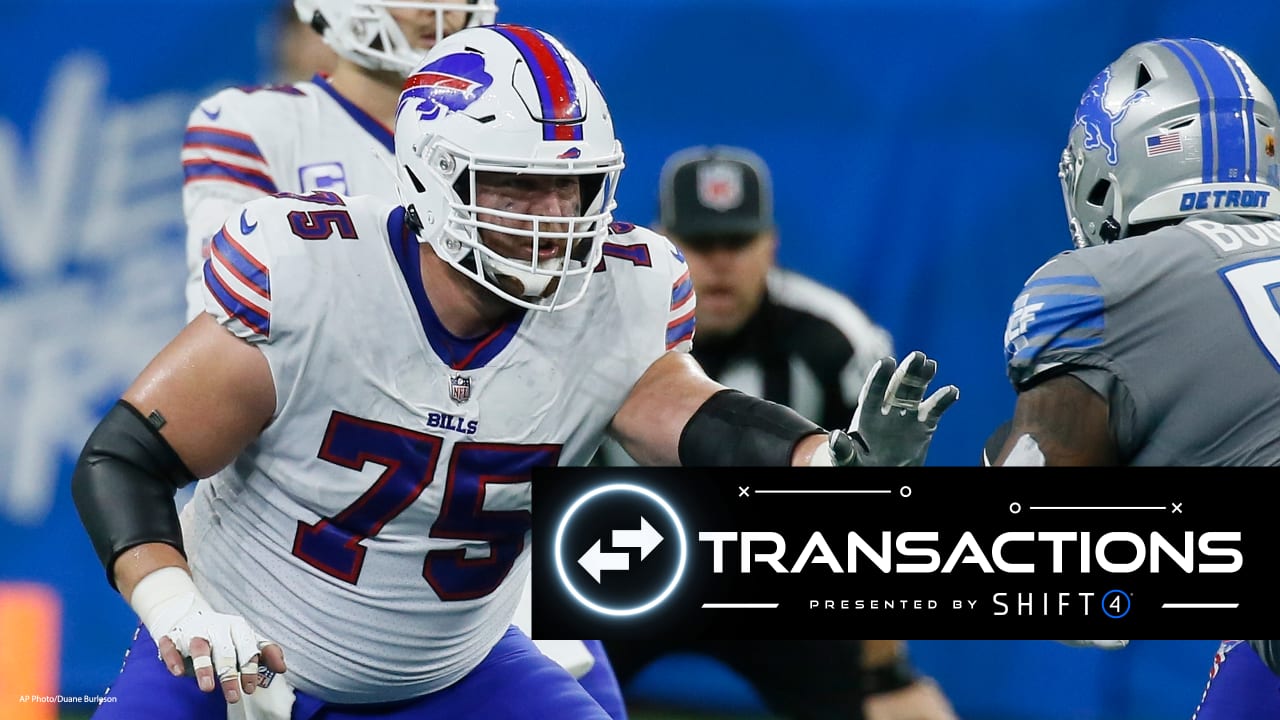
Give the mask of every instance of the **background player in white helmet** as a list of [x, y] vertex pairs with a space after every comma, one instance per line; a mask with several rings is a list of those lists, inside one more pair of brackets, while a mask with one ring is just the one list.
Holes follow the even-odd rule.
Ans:
[[[238, 208], [215, 235], [204, 271], [205, 310], [153, 360], [89, 437], [72, 480], [77, 508], [109, 576], [144, 624], [100, 718], [168, 717], [217, 718], [259, 684], [259, 662], [280, 673], [286, 647], [295, 716], [417, 718], [607, 718], [607, 714], [576, 681], [510, 625], [527, 574], [532, 467], [586, 463], [608, 432], [643, 463], [675, 465], [921, 465], [940, 416], [959, 396], [952, 385], [925, 396], [937, 365], [921, 353], [883, 360], [868, 378], [850, 432], [827, 432], [791, 411], [711, 382], [687, 354], [693, 332], [687, 265], [666, 238], [611, 219], [623, 157], [604, 98], [584, 66], [555, 39], [532, 28], [503, 25], [463, 30], [439, 42], [406, 81], [397, 116], [395, 149], [404, 204], [328, 193], [260, 198]], [[173, 488], [199, 477], [190, 524], [180, 530], [172, 502]], [[196, 669], [196, 682], [180, 676], [186, 657]]]
[[[1280, 464], [1280, 399], [1280, 320], [1273, 288], [1280, 282], [1280, 181], [1275, 135], [1280, 119], [1273, 95], [1238, 53], [1205, 39], [1157, 39], [1134, 45], [1092, 80], [1078, 107], [1059, 169], [1074, 250], [1060, 254], [1036, 270], [1014, 301], [1004, 340], [1008, 373], [1018, 394], [1012, 425], [1003, 441], [989, 444], [995, 465], [1271, 466]], [[1197, 717], [1203, 720], [1280, 717], [1280, 683], [1247, 642], [1228, 641], [1223, 644]]]
[[392, 144], [395, 109], [403, 79], [436, 41], [463, 27], [494, 22], [498, 7], [493, 0], [441, 2], [418, 0], [294, 0], [297, 17], [313, 29], [337, 55], [332, 72], [295, 84], [228, 88], [202, 100], [190, 114], [182, 154], [184, 173], [184, 212], [187, 223], [187, 319], [203, 312], [202, 271], [210, 241], [228, 215], [243, 202], [275, 192], [307, 193], [315, 190], [396, 198]]

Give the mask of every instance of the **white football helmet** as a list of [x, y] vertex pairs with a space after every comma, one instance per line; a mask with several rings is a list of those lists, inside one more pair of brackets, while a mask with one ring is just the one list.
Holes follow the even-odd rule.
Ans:
[[1192, 214], [1215, 210], [1268, 217], [1280, 216], [1280, 174], [1277, 163], [1275, 135], [1280, 116], [1271, 92], [1236, 52], [1202, 39], [1157, 39], [1132, 46], [1093, 80], [1082, 97], [1058, 167], [1073, 241], [1077, 248], [1110, 242]]
[[[429, 243], [439, 257], [495, 294], [521, 307], [547, 311], [568, 307], [583, 298], [608, 234], [623, 157], [603, 95], [585, 66], [556, 39], [537, 29], [514, 25], [498, 25], [463, 30], [441, 41], [406, 80], [397, 111], [395, 145], [401, 197], [417, 226], [419, 242]], [[542, 216], [476, 205], [477, 173], [577, 177], [581, 192], [581, 208], [575, 216]], [[482, 230], [528, 239], [531, 251], [527, 259], [505, 256], [484, 243]], [[550, 243], [561, 247], [557, 257], [537, 259]], [[480, 219], [481, 215], [504, 220], [502, 225]]]
[[456, 0], [443, 2], [420, 0], [294, 0], [295, 11], [302, 22], [311, 26], [337, 54], [368, 69], [393, 71], [405, 75], [415, 69], [427, 49], [406, 37], [399, 23], [388, 13], [388, 9], [413, 9], [434, 11], [435, 42], [438, 42], [445, 36], [445, 12], [468, 12], [466, 27], [493, 24], [498, 8], [495, 0]]

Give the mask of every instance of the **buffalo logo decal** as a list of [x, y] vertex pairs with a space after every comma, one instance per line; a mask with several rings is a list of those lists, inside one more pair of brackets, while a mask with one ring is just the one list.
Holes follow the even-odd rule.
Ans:
[[415, 109], [423, 120], [434, 120], [440, 117], [444, 110], [456, 112], [465, 109], [478, 99], [493, 84], [493, 77], [485, 71], [483, 56], [473, 52], [462, 52], [446, 56], [421, 68], [406, 79], [400, 98], [397, 116], [411, 102], [418, 101]]

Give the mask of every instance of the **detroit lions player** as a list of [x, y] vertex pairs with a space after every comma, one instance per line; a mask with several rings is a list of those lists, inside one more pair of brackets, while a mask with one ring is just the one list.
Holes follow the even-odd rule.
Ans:
[[[327, 192], [256, 199], [236, 209], [215, 236], [204, 269], [206, 309], [152, 361], [90, 436], [72, 478], [77, 509], [111, 579], [146, 626], [99, 716], [219, 718], [244, 694], [258, 691], [258, 662], [286, 675], [296, 690], [292, 716], [416, 718], [608, 718], [576, 680], [510, 625], [529, 567], [530, 469], [547, 464], [586, 464], [608, 431], [642, 463], [675, 465], [921, 465], [939, 418], [959, 395], [951, 385], [924, 397], [937, 365], [918, 351], [902, 362], [885, 357], [869, 375], [850, 432], [825, 432], [789, 409], [726, 388], [708, 379], [689, 356], [694, 302], [686, 264], [665, 237], [611, 219], [623, 157], [603, 95], [584, 66], [555, 39], [529, 27], [502, 25], [465, 29], [437, 43], [406, 81], [397, 112], [395, 152], [403, 204]], [[198, 477], [191, 523], [180, 530], [172, 501], [174, 488]], [[180, 676], [189, 657], [197, 681]]]
[[[1018, 393], [1012, 424], [994, 462], [1006, 465], [1280, 465], [1280, 392], [1280, 316], [1275, 288], [1280, 282], [1280, 184], [1275, 135], [1280, 119], [1273, 95], [1238, 54], [1218, 44], [1195, 38], [1152, 40], [1131, 47], [1091, 82], [1077, 111], [1059, 170], [1075, 250], [1060, 254], [1035, 271], [1013, 303], [1004, 341], [1008, 373]], [[1224, 642], [1198, 715], [1200, 719], [1280, 717], [1280, 683], [1246, 642]]]
[[[307, 193], [318, 190], [353, 195], [369, 194], [391, 200], [396, 198], [391, 129], [402, 83], [419, 58], [436, 42], [463, 27], [492, 23], [498, 10], [494, 0], [456, 0], [449, 2], [414, 0], [294, 0], [294, 12], [338, 55], [334, 69], [328, 76], [317, 75], [309, 82], [253, 88], [228, 88], [204, 100], [191, 112], [182, 155], [184, 171], [184, 209], [188, 225], [187, 319], [203, 313], [203, 268], [212, 239], [229, 215], [243, 202], [275, 192]], [[586, 646], [561, 641], [539, 643], [576, 674], [592, 673], [583, 682], [614, 711], [614, 720], [625, 718], [619, 689], [600, 643], [591, 640]]]

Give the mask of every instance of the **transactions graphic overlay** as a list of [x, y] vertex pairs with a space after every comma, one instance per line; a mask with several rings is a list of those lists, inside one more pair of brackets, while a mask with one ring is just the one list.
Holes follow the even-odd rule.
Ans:
[[761, 469], [551, 468], [534, 470], [533, 633], [538, 639], [719, 638], [859, 638], [871, 629], [880, 637], [971, 639], [1090, 637], [1150, 638], [1246, 636], [1269, 616], [1265, 581], [1280, 567], [1280, 550], [1262, 492], [1271, 480], [1265, 472], [1242, 469], [1057, 469], [1053, 468]]

